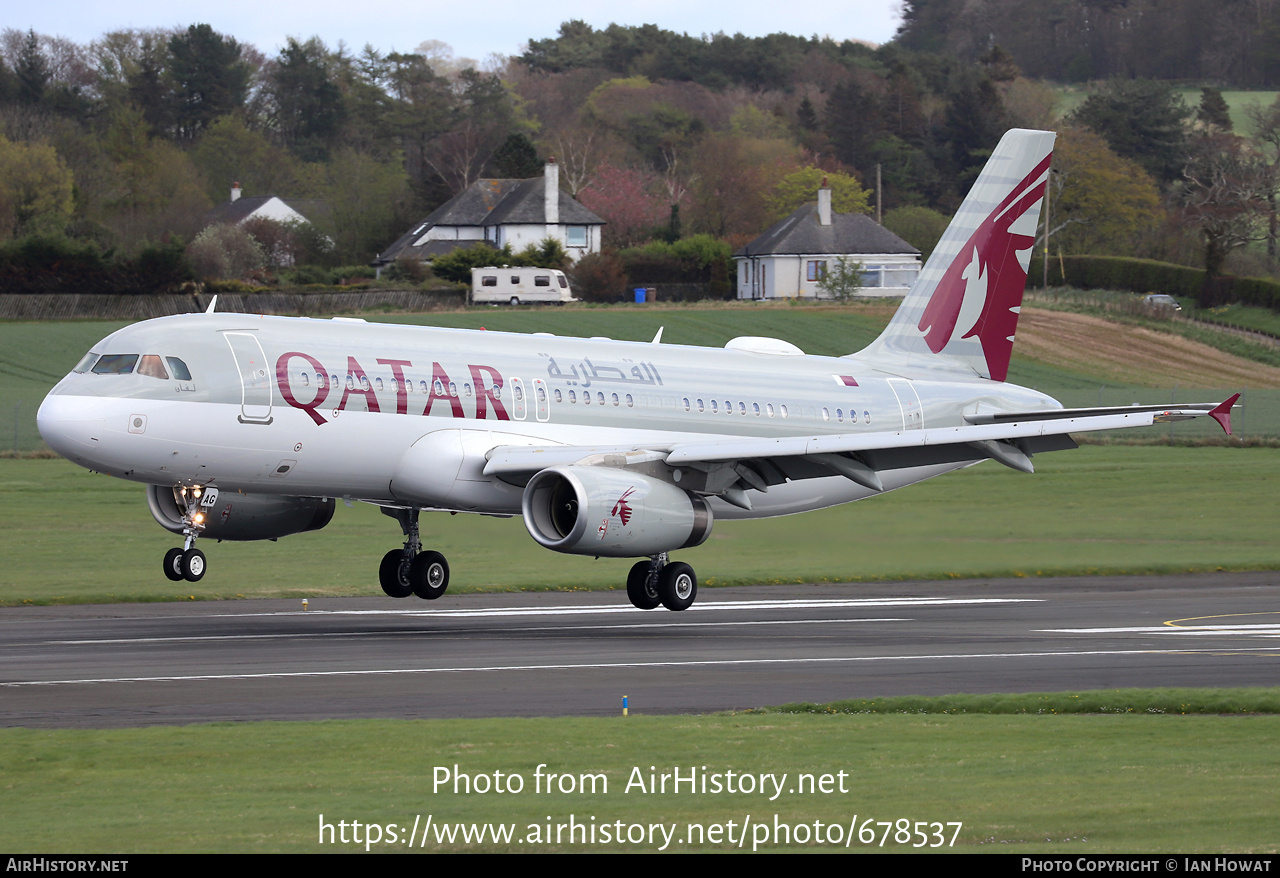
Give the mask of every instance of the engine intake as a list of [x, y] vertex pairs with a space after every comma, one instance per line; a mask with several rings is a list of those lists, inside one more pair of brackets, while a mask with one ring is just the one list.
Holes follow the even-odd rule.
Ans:
[[[274, 539], [296, 533], [321, 529], [332, 520], [336, 504], [332, 498], [240, 494], [227, 491], [220, 494], [215, 506], [209, 509], [202, 536], [220, 540], [243, 541]], [[150, 485], [147, 489], [148, 506], [157, 523], [174, 533], [183, 533], [183, 515], [170, 487]]]
[[591, 466], [557, 466], [541, 471], [529, 481], [522, 498], [523, 517], [529, 533], [541, 546], [564, 553], [614, 557], [638, 557], [699, 545], [708, 538], [714, 519], [706, 501], [667, 482], [621, 469]]

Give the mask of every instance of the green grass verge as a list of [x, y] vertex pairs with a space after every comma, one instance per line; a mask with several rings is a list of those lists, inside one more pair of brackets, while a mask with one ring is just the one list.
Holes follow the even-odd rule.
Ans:
[[1232, 715], [1280, 714], [1280, 689], [1242, 688], [1237, 689], [1135, 689], [1027, 694], [961, 694], [933, 697], [905, 696], [841, 700], [822, 704], [798, 703], [769, 708], [765, 712], [843, 714], [1068, 715], [1072, 714]]
[[[1280, 544], [1275, 539], [1280, 450], [1268, 448], [1084, 446], [1077, 450], [1036, 457], [1037, 474], [1026, 476], [990, 462], [865, 501], [802, 515], [755, 521], [718, 521], [708, 542], [679, 556], [696, 566], [703, 587], [767, 583], [1142, 573], [1280, 568]], [[210, 572], [200, 584], [171, 583], [160, 573], [161, 557], [177, 539], [151, 521], [141, 486], [85, 471], [63, 460], [11, 459], [0, 464], [0, 604], [379, 595], [375, 568], [383, 553], [401, 542], [396, 524], [369, 505], [341, 506], [329, 528], [272, 542], [207, 544]], [[448, 556], [452, 570], [451, 592], [621, 588], [631, 560], [558, 555], [536, 546], [520, 520], [441, 514], [423, 516], [423, 542]]]
[[[388, 843], [388, 825], [404, 839], [417, 818], [434, 826], [495, 823], [512, 826], [511, 842], [448, 842], [430, 834], [425, 851], [653, 851], [663, 837], [596, 845], [569, 842], [564, 825], [604, 828], [662, 825], [672, 834], [668, 850], [834, 850], [853, 825], [875, 839], [868, 845], [853, 839], [853, 850], [879, 850], [885, 822], [892, 822], [884, 850], [911, 851], [915, 821], [963, 825], [924, 829], [929, 845], [941, 836], [948, 850], [1010, 853], [1253, 852], [1275, 850], [1274, 802], [1280, 759], [1273, 742], [1280, 731], [1278, 716], [1058, 715], [751, 714], [575, 719], [522, 719], [225, 724], [104, 731], [0, 729], [0, 781], [4, 786], [0, 847], [12, 853], [311, 852], [365, 851], [370, 823], [380, 827], [373, 851], [406, 852], [407, 842]], [[650, 778], [677, 770], [726, 783], [732, 771], [735, 792], [661, 791], [649, 792]], [[453, 775], [521, 777], [521, 792], [453, 792]], [[690, 824], [740, 833], [748, 817], [752, 824], [742, 849], [726, 838], [690, 842]], [[744, 775], [784, 774], [781, 793], [741, 792]], [[573, 792], [535, 791], [535, 772], [571, 778]], [[1102, 696], [1112, 705], [1148, 703], [1120, 690]], [[1276, 703], [1273, 691], [1239, 696], [1244, 703]], [[320, 844], [322, 814], [337, 843]], [[906, 843], [895, 841], [899, 820], [907, 820]], [[778, 824], [791, 827], [791, 840], [772, 835]], [[597, 775], [594, 793], [582, 781], [582, 775]], [[812, 775], [811, 787], [800, 788], [800, 775]], [[339, 843], [344, 820], [349, 843]], [[1040, 696], [1021, 696], [1032, 708]]]

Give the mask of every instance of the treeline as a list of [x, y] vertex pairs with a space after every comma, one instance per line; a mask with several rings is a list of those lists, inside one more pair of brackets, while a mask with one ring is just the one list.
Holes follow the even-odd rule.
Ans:
[[[691, 37], [658, 28], [564, 24], [556, 37], [531, 42], [524, 55], [479, 66], [430, 39], [411, 52], [387, 54], [289, 38], [273, 56], [205, 26], [112, 32], [87, 45], [13, 29], [0, 33], [0, 243], [59, 239], [66, 253], [93, 249], [107, 268], [159, 252], [180, 254], [186, 278], [229, 277], [267, 285], [281, 278], [351, 277], [421, 217], [481, 177], [531, 177], [554, 155], [563, 187], [606, 221], [603, 240], [612, 252], [705, 235], [731, 251], [815, 195], [823, 177], [833, 186], [837, 211], [883, 211], [885, 224], [926, 253], [1004, 131], [1012, 127], [1057, 128], [1061, 133], [1051, 188], [1050, 245], [1060, 252], [1145, 256], [1228, 271], [1273, 219], [1280, 150], [1280, 107], [1259, 108], [1250, 131], [1235, 133], [1220, 94], [1207, 89], [1198, 107], [1187, 107], [1165, 82], [1117, 78], [1097, 86], [1082, 108], [1063, 120], [1052, 89], [1027, 75], [1033, 63], [989, 39], [959, 53], [931, 36], [958, 4], [911, 3], [901, 39], [881, 47], [788, 35]], [[311, 200], [313, 228], [239, 227], [239, 231], [202, 231], [211, 206], [226, 201], [234, 182], [248, 195]], [[1015, 8], [1011, 2], [963, 4], [968, 13]], [[619, 275], [618, 261], [604, 260], [593, 270], [605, 279]], [[627, 277], [631, 277], [651, 257], [627, 256]], [[1108, 3], [1099, 14], [1140, 5]], [[425, 275], [419, 266], [401, 273], [412, 280]], [[1274, 231], [1264, 270], [1274, 264]], [[882, 180], [881, 205], [870, 190]]]
[[1030, 77], [1061, 82], [1084, 82], [1115, 77], [1211, 82], [1219, 85], [1252, 88], [1280, 86], [1280, 3], [1270, 0], [1008, 0], [959, 3], [953, 0], [905, 0], [903, 24], [896, 39], [904, 48], [931, 53], [946, 53], [972, 62], [999, 44]]

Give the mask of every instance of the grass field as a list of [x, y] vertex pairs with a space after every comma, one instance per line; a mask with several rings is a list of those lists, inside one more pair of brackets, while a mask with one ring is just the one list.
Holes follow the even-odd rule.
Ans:
[[[1239, 134], [1246, 135], [1251, 131], [1247, 112], [1248, 105], [1256, 103], [1265, 108], [1275, 101], [1280, 92], [1272, 91], [1258, 91], [1224, 90], [1222, 93], [1228, 107], [1234, 131]], [[1077, 109], [1086, 99], [1090, 91], [1088, 86], [1053, 86], [1058, 101], [1055, 111], [1060, 118], [1065, 118]], [[1183, 101], [1193, 112], [1199, 108], [1202, 93], [1199, 87], [1183, 87], [1174, 90], [1182, 97]]]
[[[679, 556], [695, 566], [703, 586], [780, 582], [1164, 572], [1227, 569], [1280, 569], [1280, 544], [1274, 539], [1280, 511], [1280, 448], [1082, 446], [1079, 450], [1037, 456], [1037, 474], [1021, 474], [989, 462], [897, 492], [824, 511], [760, 521], [718, 521], [708, 542]], [[340, 506], [327, 529], [270, 542], [207, 544], [211, 572], [197, 585], [171, 583], [161, 575], [160, 558], [177, 540], [151, 520], [140, 486], [85, 471], [63, 460], [0, 460], [0, 604], [255, 597], [305, 597], [379, 594], [375, 569], [383, 553], [401, 542], [397, 525], [370, 505]], [[630, 561], [556, 555], [536, 546], [520, 520], [438, 514], [423, 516], [423, 540], [449, 557], [452, 571], [451, 591], [620, 588]]]
[[[915, 846], [952, 851], [1014, 853], [1275, 852], [1275, 787], [1280, 778], [1280, 716], [1027, 716], [787, 715], [768, 713], [706, 716], [231, 724], [104, 731], [0, 730], [0, 782], [4, 783], [0, 848], [12, 853], [327, 852], [370, 850], [404, 852], [416, 820], [413, 848], [429, 851], [658, 851], [716, 851], [845, 850], [909, 851]], [[725, 784], [733, 771], [735, 792], [650, 790], [650, 778], [675, 770]], [[522, 782], [520, 792], [454, 792], [455, 773]], [[457, 823], [500, 824], [513, 832], [510, 841], [446, 839]], [[557, 774], [553, 793], [536, 777]], [[1114, 705], [1130, 704], [1127, 692], [1113, 692]], [[624, 842], [603, 844], [605, 827]], [[781, 791], [761, 775], [783, 775]], [[572, 842], [567, 834], [571, 818], [580, 828]], [[334, 827], [320, 844], [322, 822]], [[420, 843], [428, 817], [434, 830]]]

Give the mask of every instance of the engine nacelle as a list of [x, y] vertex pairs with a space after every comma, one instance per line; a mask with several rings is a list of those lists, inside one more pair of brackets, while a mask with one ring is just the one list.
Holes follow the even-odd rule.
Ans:
[[666, 482], [625, 470], [606, 467], [569, 465], [552, 467], [538, 473], [529, 481], [522, 498], [523, 517], [528, 531], [540, 545], [559, 552], [608, 557], [636, 557], [696, 546], [707, 540], [714, 520], [706, 501]]
[[[332, 498], [320, 498], [256, 494], [249, 495], [229, 492], [220, 493], [215, 505], [206, 511], [207, 517], [202, 536], [222, 540], [243, 541], [272, 539], [296, 533], [321, 529], [332, 520], [336, 504]], [[181, 534], [183, 514], [169, 486], [147, 486], [148, 506], [155, 520], [169, 531]]]

